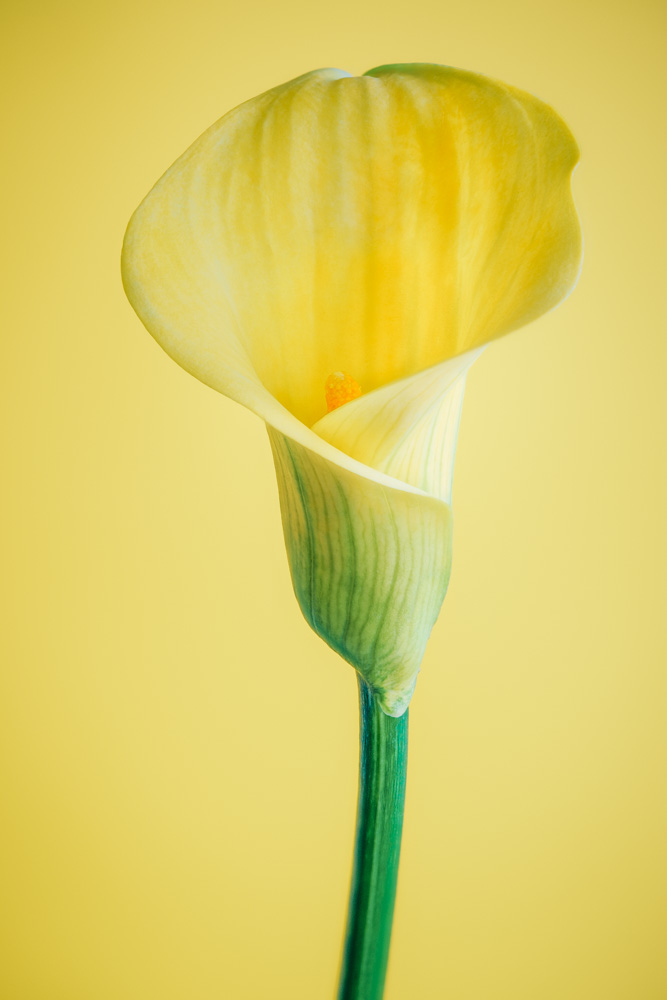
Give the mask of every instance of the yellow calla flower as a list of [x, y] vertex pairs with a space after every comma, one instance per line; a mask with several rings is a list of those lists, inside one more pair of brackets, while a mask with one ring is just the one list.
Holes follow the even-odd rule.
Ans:
[[[409, 703], [427, 640], [446, 593], [451, 559], [451, 483], [456, 437], [467, 369], [485, 344], [555, 307], [574, 288], [582, 262], [580, 229], [571, 194], [571, 175], [577, 160], [577, 144], [554, 110], [530, 95], [472, 73], [434, 65], [400, 65], [377, 68], [359, 78], [335, 69], [316, 70], [247, 102], [218, 121], [167, 171], [134, 214], [126, 234], [122, 265], [127, 296], [150, 332], [173, 358], [199, 379], [254, 411], [267, 423], [276, 464], [286, 544], [296, 595], [310, 626], [362, 674], [387, 714], [400, 717]], [[351, 400], [326, 412], [339, 393]]]

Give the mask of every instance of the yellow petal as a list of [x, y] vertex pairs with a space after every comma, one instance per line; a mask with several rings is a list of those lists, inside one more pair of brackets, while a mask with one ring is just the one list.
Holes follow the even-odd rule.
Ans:
[[[151, 333], [182, 366], [208, 384], [252, 409], [268, 423], [277, 468], [286, 541], [296, 594], [310, 625], [367, 677], [386, 712], [399, 715], [407, 706], [427, 639], [446, 590], [451, 559], [451, 476], [465, 373], [478, 347], [556, 305], [573, 287], [580, 267], [581, 239], [569, 185], [578, 150], [558, 115], [533, 97], [473, 74], [436, 66], [382, 67], [359, 79], [337, 70], [315, 71], [244, 104], [212, 126], [165, 174], [132, 217], [125, 240], [122, 265], [127, 296]], [[352, 372], [365, 393], [326, 416], [322, 387], [330, 372]]]
[[311, 425], [324, 413], [321, 386], [331, 371], [349, 370], [366, 391], [417, 372], [504, 334], [557, 304], [572, 288], [580, 267], [581, 239], [569, 181], [578, 154], [573, 138], [554, 111], [532, 96], [470, 73], [435, 65], [378, 69], [361, 78], [335, 70], [318, 70], [243, 104], [209, 129], [167, 172], [135, 213], [126, 237], [122, 267], [128, 295], [152, 334], [186, 369], [221, 391], [238, 399], [237, 371], [252, 375], [302, 422]]

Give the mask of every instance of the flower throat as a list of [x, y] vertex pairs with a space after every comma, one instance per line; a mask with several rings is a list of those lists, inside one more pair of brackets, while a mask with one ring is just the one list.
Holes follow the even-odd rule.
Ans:
[[327, 378], [325, 384], [325, 395], [328, 413], [332, 411], [362, 395], [362, 390], [358, 382], [350, 375], [346, 372], [342, 371], [334, 371]]

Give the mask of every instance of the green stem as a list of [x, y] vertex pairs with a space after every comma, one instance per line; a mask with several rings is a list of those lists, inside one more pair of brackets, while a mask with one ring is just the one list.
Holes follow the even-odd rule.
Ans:
[[360, 762], [356, 838], [346, 933], [338, 1000], [382, 1000], [390, 942], [401, 844], [407, 763], [408, 713], [397, 719], [384, 714], [377, 703], [370, 687], [359, 676], [360, 730]]

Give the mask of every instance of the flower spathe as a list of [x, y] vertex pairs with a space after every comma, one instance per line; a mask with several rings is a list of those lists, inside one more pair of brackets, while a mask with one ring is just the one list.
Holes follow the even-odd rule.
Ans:
[[[166, 173], [135, 212], [126, 233], [122, 265], [126, 293], [147, 328], [170, 355], [199, 379], [248, 407], [267, 422], [276, 465], [286, 543], [296, 595], [309, 624], [365, 677], [386, 713], [400, 716], [410, 700], [427, 639], [444, 599], [451, 561], [451, 478], [466, 371], [484, 345], [556, 306], [575, 286], [581, 263], [581, 233], [571, 194], [571, 175], [579, 154], [570, 132], [551, 108], [530, 95], [471, 73], [434, 65], [383, 66], [358, 78], [334, 69], [316, 70], [245, 103], [211, 126]], [[331, 373], [347, 372], [363, 389], [362, 395], [328, 413], [323, 389]]]

